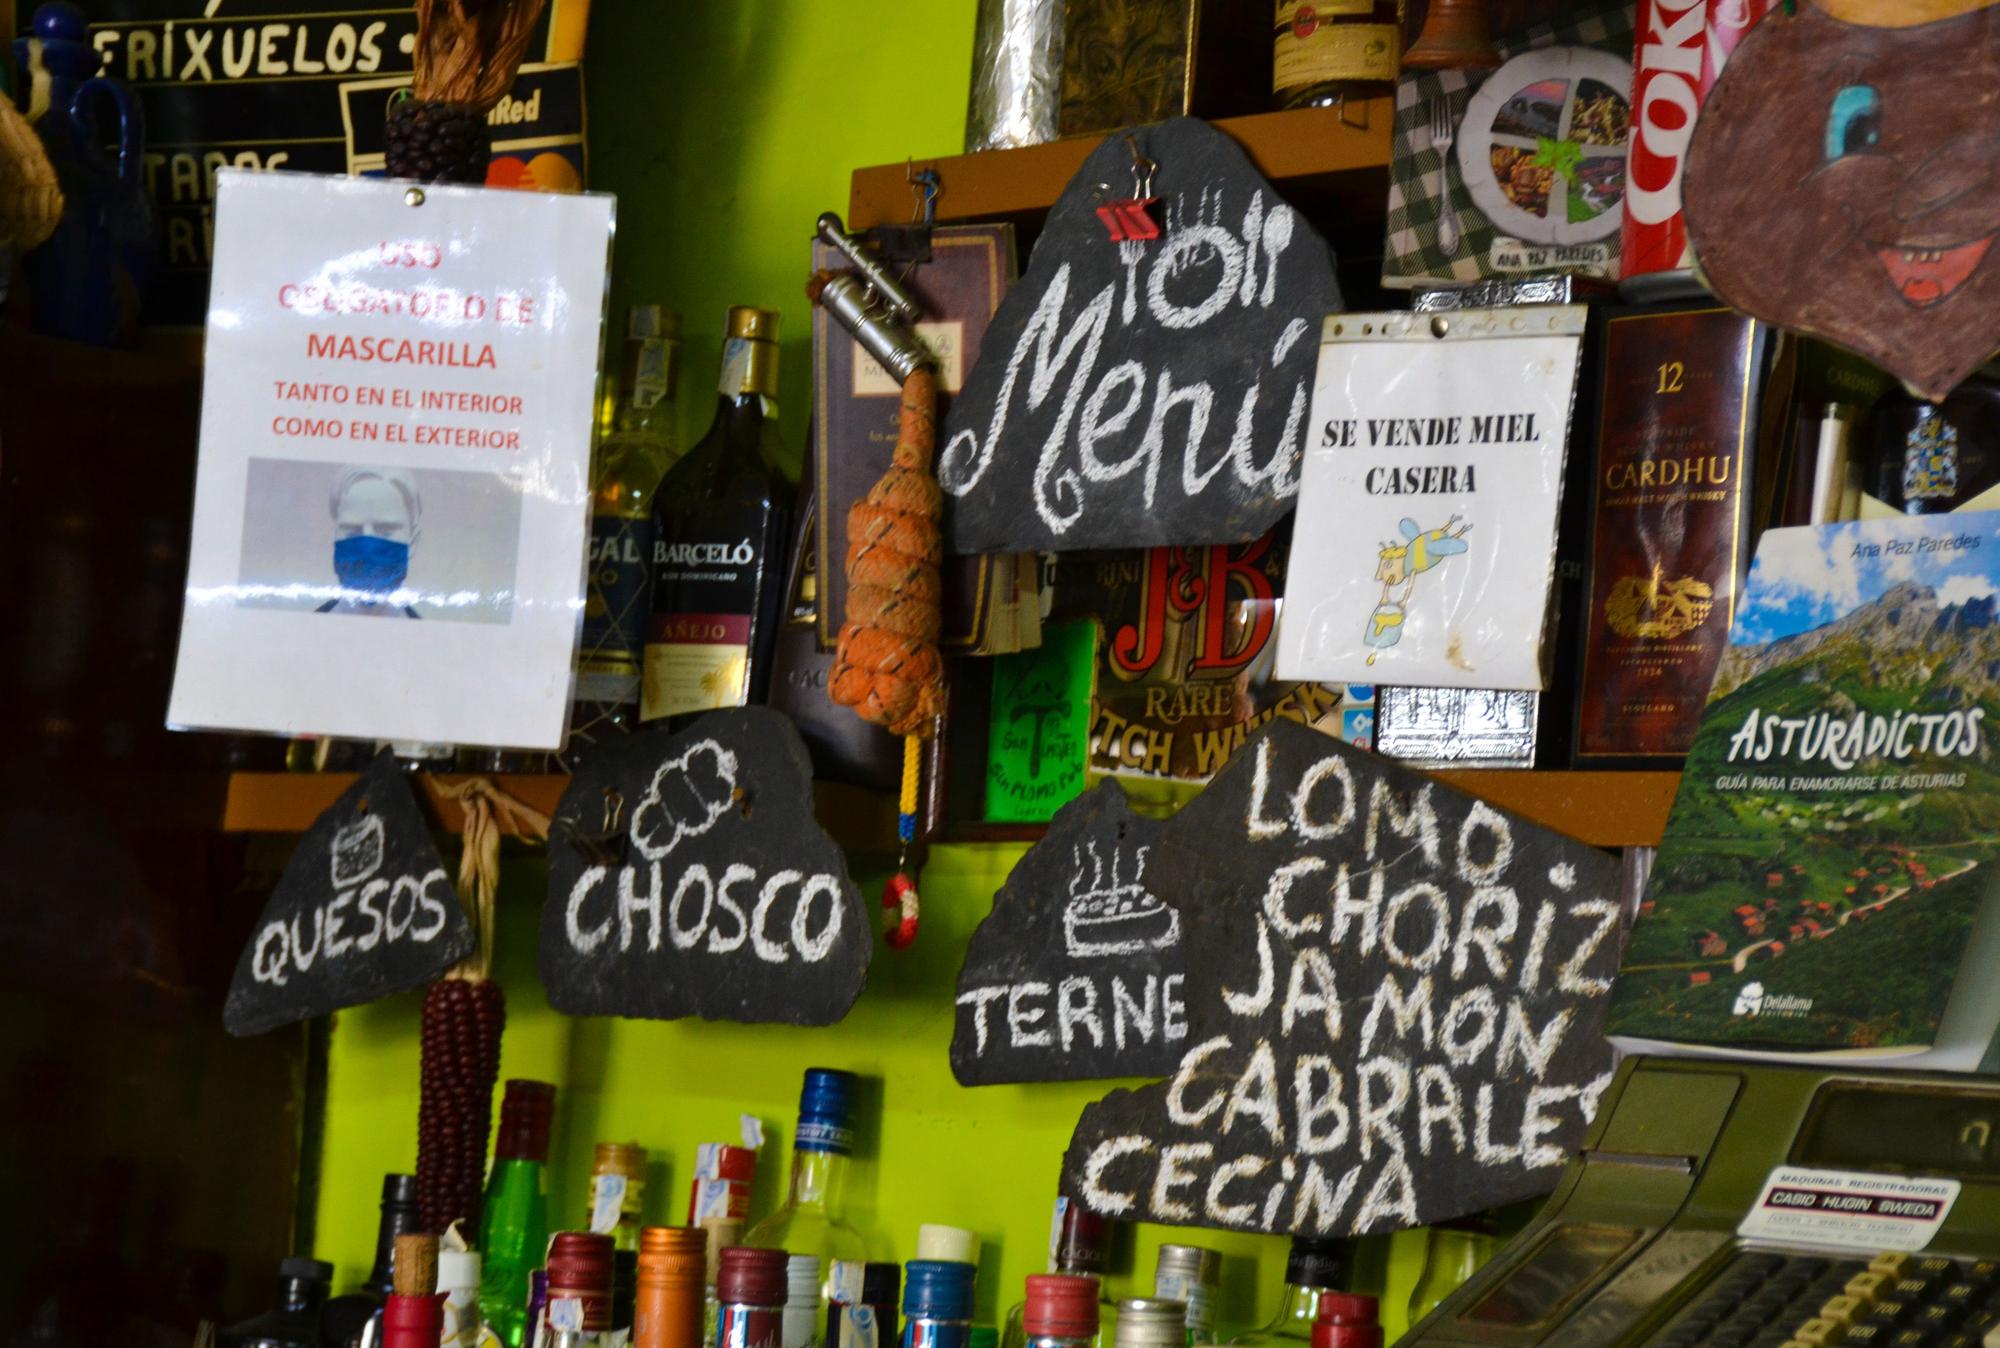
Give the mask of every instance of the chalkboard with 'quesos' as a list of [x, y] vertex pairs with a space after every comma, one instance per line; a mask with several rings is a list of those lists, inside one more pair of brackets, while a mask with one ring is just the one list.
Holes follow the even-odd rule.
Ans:
[[1583, 1136], [1614, 1063], [1600, 1030], [1620, 947], [1615, 862], [1607, 855], [1300, 725], [1277, 720], [1255, 736], [1168, 825], [1147, 870], [1160, 897], [1180, 910], [1185, 923], [1189, 1033], [1167, 1080], [1087, 1105], [1064, 1160], [1063, 1189], [1106, 1217], [1268, 1232], [1341, 1236], [1417, 1226], [1547, 1192]]
[[429, 983], [474, 950], [475, 936], [432, 839], [428, 823], [393, 755], [384, 751], [313, 824], [293, 852], [238, 961], [224, 1007], [224, 1027], [235, 1036], [253, 1034]]

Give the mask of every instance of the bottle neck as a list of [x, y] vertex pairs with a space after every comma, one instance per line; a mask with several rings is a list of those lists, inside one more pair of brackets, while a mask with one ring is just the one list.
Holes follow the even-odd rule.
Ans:
[[841, 1153], [813, 1150], [794, 1150], [788, 1204], [793, 1210], [810, 1210], [822, 1212], [830, 1218], [837, 1216], [844, 1198], [844, 1187], [849, 1158]]
[[1295, 1323], [1308, 1327], [1316, 1320], [1320, 1298], [1324, 1292], [1334, 1289], [1287, 1283], [1284, 1288], [1278, 1323], [1287, 1325]]
[[419, 1229], [420, 1217], [414, 1205], [399, 1203], [383, 1203], [381, 1210], [376, 1251], [372, 1269], [363, 1286], [367, 1291], [386, 1297], [393, 1289], [393, 1260], [396, 1237]]

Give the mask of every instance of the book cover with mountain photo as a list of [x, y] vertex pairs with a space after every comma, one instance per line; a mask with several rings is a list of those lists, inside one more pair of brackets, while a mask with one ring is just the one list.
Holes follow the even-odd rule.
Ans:
[[1904, 1065], [1971, 1070], [1986, 1057], [2000, 1014], [2000, 916], [1988, 914], [2000, 853], [2000, 513], [1966, 513], [1768, 531], [1758, 548], [1615, 987], [1607, 1029], [1625, 1048], [1770, 1057], [1892, 1058]]

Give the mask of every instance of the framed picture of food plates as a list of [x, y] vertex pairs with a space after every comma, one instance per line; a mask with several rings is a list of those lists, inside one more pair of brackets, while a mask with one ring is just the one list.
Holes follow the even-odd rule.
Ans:
[[1468, 193], [1502, 235], [1533, 245], [1585, 245], [1617, 238], [1622, 222], [1632, 78], [1631, 63], [1614, 54], [1586, 47], [1556, 46], [1522, 53], [1498, 69], [1470, 97], [1455, 138], [1459, 171]]

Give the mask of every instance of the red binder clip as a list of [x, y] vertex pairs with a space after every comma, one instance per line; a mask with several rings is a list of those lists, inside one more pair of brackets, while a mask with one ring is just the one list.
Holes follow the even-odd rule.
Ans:
[[1138, 149], [1135, 136], [1128, 132], [1126, 139], [1133, 160], [1134, 190], [1131, 197], [1111, 201], [1096, 207], [1096, 214], [1104, 224], [1111, 242], [1137, 242], [1157, 240], [1162, 237], [1163, 230], [1159, 215], [1160, 198], [1152, 194], [1153, 178], [1158, 166]]

